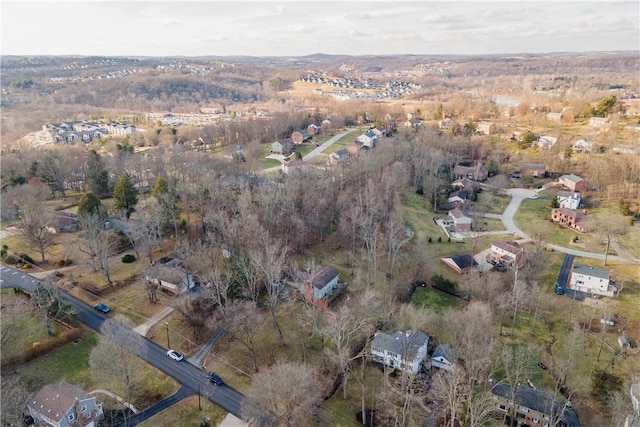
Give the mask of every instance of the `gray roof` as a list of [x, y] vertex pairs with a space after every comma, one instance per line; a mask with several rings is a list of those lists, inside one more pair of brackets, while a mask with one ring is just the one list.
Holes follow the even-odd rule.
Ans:
[[321, 267], [315, 271], [312, 276], [312, 284], [314, 288], [320, 289], [324, 288], [327, 284], [331, 282], [335, 277], [339, 275], [338, 271], [331, 267]]
[[410, 358], [414, 357], [418, 349], [428, 343], [428, 336], [420, 331], [412, 330], [407, 330], [405, 331], [397, 331], [394, 335], [390, 335], [380, 332], [376, 332], [375, 336], [372, 343], [372, 347], [376, 347], [402, 355], [406, 358]]
[[582, 427], [577, 416], [573, 410], [567, 407], [563, 410], [564, 404], [554, 400], [553, 395], [540, 390], [534, 389], [530, 387], [521, 385], [517, 387], [515, 395], [512, 397], [512, 387], [507, 384], [499, 383], [491, 388], [491, 393], [495, 395], [500, 396], [508, 400], [513, 400], [518, 405], [549, 415], [559, 414], [562, 413], [562, 418], [569, 427]]
[[39, 413], [46, 416], [51, 419], [58, 422], [62, 419], [70, 408], [74, 405], [75, 401], [90, 397], [87, 393], [75, 386], [62, 381], [59, 383], [44, 385], [37, 394], [28, 402], [28, 406]]
[[610, 271], [586, 266], [577, 265], [573, 265], [573, 272], [579, 274], [587, 275], [593, 277], [605, 279], [610, 279]]
[[580, 192], [570, 191], [564, 191], [562, 190], [557, 192], [559, 193], [557, 194], [558, 198], [564, 197], [571, 198], [581, 198], [581, 194]]
[[448, 344], [442, 344], [437, 347], [433, 353], [432, 358], [442, 357], [450, 362], [455, 362], [457, 358], [457, 354], [452, 344], [446, 343]]
[[568, 175], [564, 175], [559, 178], [561, 179], [568, 180], [572, 182], [577, 183], [584, 180], [580, 177], [574, 174], [570, 174]]

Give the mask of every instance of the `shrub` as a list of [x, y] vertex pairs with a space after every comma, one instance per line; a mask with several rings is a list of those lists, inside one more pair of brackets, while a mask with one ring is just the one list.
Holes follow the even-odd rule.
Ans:
[[70, 259], [63, 259], [57, 262], [59, 267], [64, 267], [69, 266], [73, 264], [73, 261]]
[[19, 256], [20, 261], [24, 263], [35, 264], [35, 261], [28, 255], [24, 253], [20, 253]]
[[24, 363], [34, 359], [37, 357], [50, 352], [63, 345], [80, 337], [84, 331], [83, 328], [75, 328], [66, 330], [57, 336], [42, 343], [36, 346], [30, 347], [19, 354], [13, 355], [2, 360], [3, 367], [17, 363]]
[[438, 237], [437, 242], [440, 243], [442, 242], [442, 238], [440, 237]]
[[19, 260], [16, 256], [12, 255], [7, 255], [4, 259], [5, 262], [10, 265], [14, 265], [18, 263], [19, 261]]
[[3, 244], [1, 249], [0, 252], [0, 258], [4, 259], [7, 255], [8, 247], [6, 244]]
[[136, 261], [136, 257], [134, 255], [130, 254], [125, 254], [121, 259], [122, 262], [125, 263], [132, 263]]
[[432, 243], [432, 237], [429, 237], [428, 240], [429, 243]]

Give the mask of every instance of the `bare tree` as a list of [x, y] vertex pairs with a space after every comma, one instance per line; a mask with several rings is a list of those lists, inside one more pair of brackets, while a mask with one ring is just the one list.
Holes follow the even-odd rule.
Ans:
[[46, 197], [43, 186], [27, 184], [22, 186], [22, 190], [15, 202], [18, 207], [18, 214], [19, 222], [18, 229], [20, 234], [29, 246], [36, 250], [40, 253], [42, 263], [46, 262], [46, 251], [57, 243], [57, 239], [54, 231], [52, 231], [52, 217], [46, 210], [44, 202]]
[[290, 361], [289, 363], [280, 363], [264, 369], [254, 376], [252, 384], [247, 394], [248, 399], [243, 408], [243, 413], [259, 425], [282, 426], [291, 426], [310, 425], [313, 417], [322, 401], [323, 383], [312, 366]]
[[[0, 309], [0, 317], [2, 326], [0, 330], [1, 341], [0, 342], [3, 348], [18, 334], [22, 337], [34, 335], [33, 322], [23, 322], [24, 317], [32, 314], [31, 309], [32, 305], [30, 300], [23, 294], [16, 294], [11, 296], [7, 295], [2, 298], [2, 305]], [[43, 326], [40, 324], [35, 327], [39, 328]]]
[[289, 249], [281, 240], [273, 239], [267, 234], [262, 234], [261, 249], [252, 251], [252, 257], [256, 265], [261, 272], [265, 282], [265, 289], [267, 293], [267, 303], [274, 325], [279, 337], [280, 345], [284, 346], [284, 338], [282, 332], [275, 315], [275, 310], [283, 295], [284, 285], [281, 280], [285, 267], [288, 261], [288, 255]]
[[112, 285], [110, 274], [109, 257], [113, 254], [115, 246], [111, 231], [105, 229], [104, 220], [104, 214], [92, 214], [84, 215], [79, 218], [81, 231], [80, 232], [79, 246], [80, 251], [88, 256], [88, 261], [94, 272], [101, 271], [104, 275], [108, 285]]
[[233, 301], [228, 307], [228, 315], [225, 319], [229, 322], [228, 329], [232, 337], [243, 345], [249, 351], [252, 360], [253, 370], [258, 373], [256, 345], [255, 339], [261, 333], [264, 326], [264, 316], [253, 301]]
[[432, 384], [434, 399], [442, 404], [447, 411], [446, 418], [450, 427], [456, 427], [460, 420], [459, 415], [467, 399], [464, 388], [464, 384], [466, 380], [464, 369], [461, 365], [456, 364], [451, 367], [451, 370], [438, 370], [434, 375]]
[[31, 295], [31, 303], [43, 316], [45, 320], [49, 334], [54, 336], [53, 322], [64, 319], [70, 321], [76, 316], [76, 309], [62, 296], [60, 289], [48, 280], [46, 283], [38, 283]]
[[9, 375], [3, 372], [0, 382], [0, 388], [2, 389], [1, 398], [2, 411], [0, 411], [0, 419], [3, 426], [16, 426], [23, 425], [23, 412], [27, 403], [30, 395], [25, 385], [18, 375]]
[[[119, 317], [106, 319], [101, 328], [101, 338], [90, 354], [89, 359], [92, 374], [96, 376], [98, 380], [109, 379], [115, 379], [119, 388], [118, 393], [130, 404], [141, 383], [144, 364], [138, 356], [143, 356], [145, 348], [142, 337], [131, 329], [127, 318], [120, 316]], [[127, 413], [125, 409], [125, 426], [127, 422]]]
[[618, 236], [624, 235], [627, 231], [628, 227], [628, 222], [624, 217], [617, 215], [607, 215], [602, 217], [594, 217], [590, 222], [590, 226], [594, 227], [595, 232], [599, 238], [605, 242], [605, 249], [603, 265], [607, 265], [609, 251], [611, 244], [615, 239]]

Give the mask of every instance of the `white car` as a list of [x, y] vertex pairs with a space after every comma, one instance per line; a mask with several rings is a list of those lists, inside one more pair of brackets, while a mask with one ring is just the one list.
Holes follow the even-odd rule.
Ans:
[[528, 197], [530, 198], [528, 199], [537, 199], [540, 197], [537, 195], [533, 195]]
[[183, 359], [184, 358], [182, 354], [175, 350], [170, 349], [170, 350], [167, 351], [167, 356], [176, 361], [182, 361]]

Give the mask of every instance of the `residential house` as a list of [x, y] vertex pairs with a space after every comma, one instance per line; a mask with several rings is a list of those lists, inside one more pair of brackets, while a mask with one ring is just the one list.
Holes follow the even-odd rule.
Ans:
[[496, 132], [496, 127], [495, 123], [487, 121], [482, 121], [477, 124], [477, 126], [476, 131], [481, 134], [486, 135], [490, 135]]
[[366, 150], [369, 147], [365, 147], [363, 143], [359, 141], [355, 141], [345, 144], [345, 148], [351, 156], [356, 156], [362, 151]]
[[525, 176], [539, 177], [541, 178], [545, 176], [546, 168], [545, 164], [526, 163], [522, 165], [522, 175]]
[[618, 343], [621, 348], [631, 348], [631, 343], [628, 337], [622, 335], [618, 337]]
[[561, 123], [564, 116], [563, 113], [549, 112], [551, 113], [547, 113], [547, 117], [546, 115], [547, 120], [556, 123]]
[[455, 255], [441, 258], [441, 261], [446, 265], [455, 271], [459, 274], [464, 274], [469, 273], [477, 269], [478, 264], [475, 260], [472, 255], [464, 254]]
[[271, 153], [273, 154], [290, 155], [293, 149], [293, 145], [290, 141], [286, 140], [277, 140], [271, 144]]
[[420, 113], [408, 113], [407, 116], [407, 120], [412, 121], [412, 120], [416, 120], [421, 121], [422, 119], [422, 117]]
[[325, 132], [329, 131], [332, 127], [332, 122], [328, 119], [324, 119], [321, 123], [321, 132], [327, 133]]
[[91, 396], [79, 388], [62, 381], [60, 383], [48, 384], [41, 388], [28, 402], [27, 406], [30, 415], [38, 426], [57, 427], [93, 427], [97, 425], [97, 421], [103, 416], [102, 404], [97, 401], [96, 397]]
[[438, 124], [440, 129], [448, 129], [453, 123], [453, 122], [451, 118], [444, 118], [440, 120], [439, 120]]
[[356, 139], [357, 141], [362, 142], [364, 146], [371, 148], [375, 147], [378, 137], [374, 132], [370, 130], [363, 134], [359, 135]]
[[463, 190], [458, 190], [449, 194], [447, 206], [448, 209], [452, 209], [457, 208], [461, 205], [467, 200], [469, 196], [467, 192]]
[[307, 128], [307, 132], [310, 136], [314, 136], [320, 134], [321, 130], [321, 125], [311, 123], [313, 124], [308, 125]]
[[588, 228], [585, 221], [586, 214], [577, 210], [565, 208], [553, 208], [551, 214], [551, 219], [552, 221], [573, 229], [580, 232], [587, 232]]
[[431, 366], [434, 367], [445, 370], [450, 371], [455, 363], [457, 363], [458, 358], [455, 349], [452, 344], [442, 344], [437, 346], [434, 352], [431, 357]]
[[568, 286], [568, 288], [590, 294], [596, 294], [610, 297], [614, 296], [617, 291], [617, 288], [611, 284], [610, 271], [586, 266], [576, 265], [574, 264], [571, 271]]
[[609, 118], [597, 117], [591, 117], [589, 120], [589, 126], [592, 127], [600, 129], [607, 129], [611, 126], [611, 122]]
[[404, 122], [404, 126], [408, 128], [414, 128], [421, 127], [422, 125], [421, 119], [417, 118], [411, 118], [413, 119], [409, 119]]
[[312, 137], [307, 130], [308, 129], [304, 129], [299, 131], [294, 131], [291, 136], [291, 139], [294, 145], [299, 145], [312, 139]]
[[460, 209], [456, 208], [449, 211], [448, 215], [453, 221], [453, 226], [456, 231], [470, 231], [471, 229], [472, 219], [464, 214]]
[[546, 135], [541, 135], [538, 139], [534, 144], [536, 146], [541, 148], [548, 149], [552, 147], [557, 143], [558, 139], [558, 137]]
[[471, 190], [473, 192], [477, 192], [480, 187], [481, 186], [477, 183], [465, 177], [463, 178], [454, 180], [451, 184], [451, 186], [456, 188], [459, 189]]
[[296, 172], [300, 172], [308, 170], [313, 167], [312, 166], [300, 159], [286, 159], [281, 166], [281, 171], [285, 174], [290, 174]]
[[555, 400], [553, 395], [543, 391], [519, 384], [514, 393], [511, 385], [500, 383], [490, 389], [496, 403], [495, 408], [496, 413], [506, 414], [512, 421], [524, 426], [537, 427], [546, 427], [558, 425], [569, 427], [582, 427], [577, 416], [568, 403], [562, 403]]
[[468, 178], [477, 181], [482, 181], [486, 180], [488, 176], [488, 172], [486, 168], [483, 163], [472, 161], [465, 161], [459, 163], [454, 167], [453, 174], [456, 179]]
[[588, 191], [589, 187], [588, 181], [578, 176], [573, 174], [563, 175], [558, 179], [559, 184], [572, 191], [577, 192], [583, 192]]
[[575, 210], [579, 208], [581, 201], [581, 193], [576, 191], [558, 191], [557, 198], [560, 208], [565, 208]]
[[79, 230], [79, 223], [78, 216], [74, 213], [63, 211], [55, 211], [51, 213], [51, 228], [57, 233], [73, 233]]
[[515, 242], [501, 241], [491, 244], [491, 251], [488, 257], [497, 263], [501, 263], [507, 266], [520, 268], [524, 266], [526, 259], [526, 251]]
[[379, 138], [385, 137], [388, 136], [387, 130], [386, 130], [384, 126], [378, 126], [380, 127], [373, 128], [371, 131]]
[[594, 146], [594, 142], [589, 142], [583, 139], [579, 139], [573, 143], [573, 151], [577, 153], [587, 153], [591, 152]]
[[404, 331], [399, 331], [392, 335], [387, 334], [380, 332], [376, 332], [371, 346], [371, 353], [374, 361], [382, 363], [395, 369], [399, 369], [414, 374], [420, 371], [427, 356], [429, 337], [420, 331], [416, 330], [408, 330]]
[[199, 279], [195, 276], [188, 273], [182, 262], [176, 259], [169, 257], [164, 257], [150, 266], [145, 273], [145, 280], [150, 283], [158, 286], [162, 291], [173, 295], [177, 295], [189, 292], [193, 290], [200, 285]]
[[349, 151], [345, 148], [330, 154], [327, 158], [327, 166], [334, 166], [340, 163], [342, 163], [348, 160], [350, 156]]
[[310, 274], [310, 276], [303, 285], [303, 293], [305, 300], [308, 304], [312, 304], [323, 310], [328, 310], [330, 302], [340, 295], [344, 289], [344, 284], [339, 282], [339, 272], [333, 268], [325, 266], [326, 267], [320, 267]]

